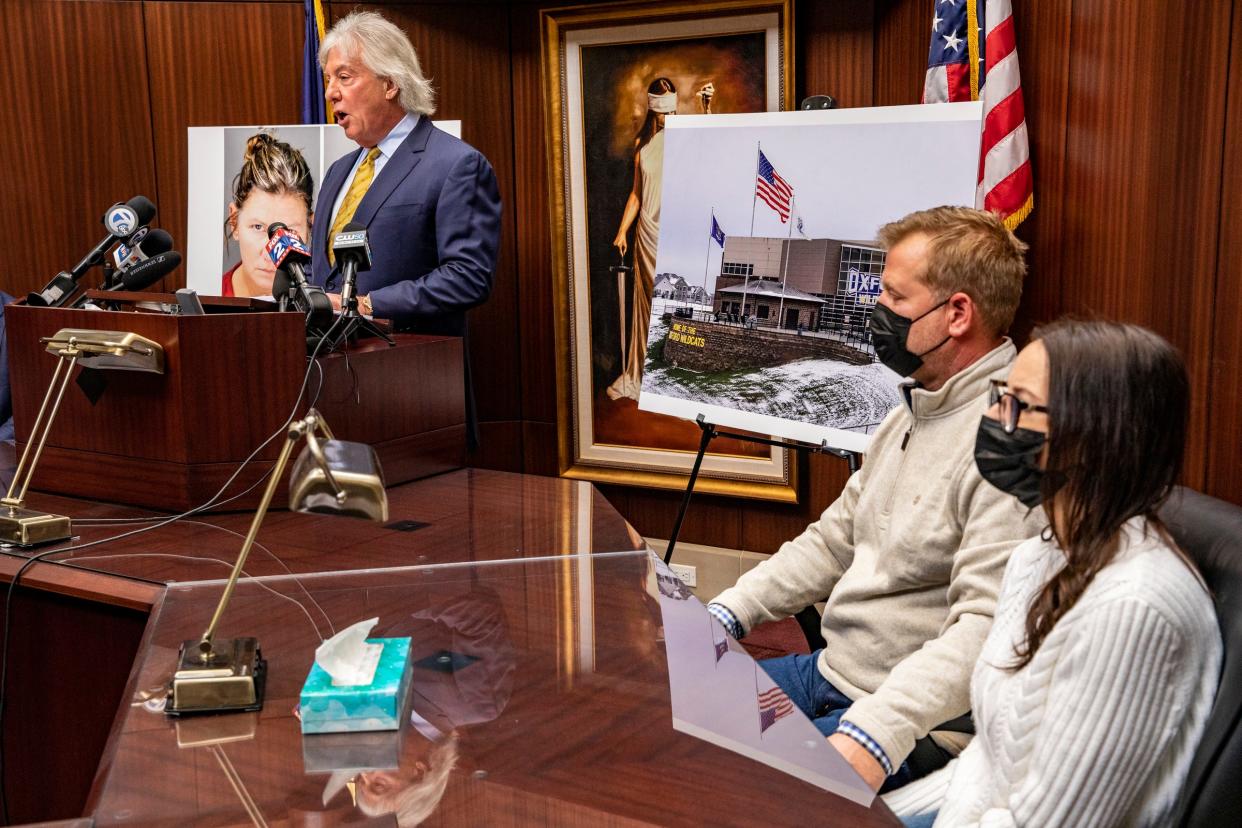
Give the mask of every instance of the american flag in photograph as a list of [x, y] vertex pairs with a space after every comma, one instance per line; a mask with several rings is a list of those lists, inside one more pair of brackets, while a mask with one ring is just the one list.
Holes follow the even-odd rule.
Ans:
[[1033, 182], [1011, 0], [933, 0], [933, 26], [923, 97], [924, 104], [982, 99], [983, 113], [979, 171], [975, 206], [998, 214], [1012, 230], [1033, 210]]
[[759, 694], [759, 705], [760, 733], [764, 732], [782, 718], [792, 713], [794, 709], [793, 703], [785, 693], [778, 687], [774, 687]]
[[758, 156], [758, 166], [756, 188], [756, 195], [778, 213], [782, 223], [787, 222], [791, 213], [791, 201], [793, 194], [793, 189], [776, 171], [760, 149]]

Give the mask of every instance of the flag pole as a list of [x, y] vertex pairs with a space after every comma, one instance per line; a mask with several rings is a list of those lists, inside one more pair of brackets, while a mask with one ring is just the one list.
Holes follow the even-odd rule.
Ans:
[[[713, 206], [711, 210], [711, 218], [712, 222], [709, 228], [709, 236], [707, 242], [704, 269], [704, 278], [703, 282], [705, 295], [710, 259], [710, 246], [714, 239], [713, 235], [716, 225]], [[693, 317], [693, 310], [691, 316]]]
[[791, 204], [790, 213], [790, 218], [782, 266], [782, 278], [781, 280], [782, 288], [777, 320], [777, 325], [778, 329], [782, 329], [784, 325], [783, 309], [785, 297], [788, 261], [791, 251], [793, 224], [796, 206], [796, 197], [791, 194], [790, 199]]
[[[755, 174], [752, 180], [752, 215], [750, 229], [750, 238], [753, 238], [754, 230], [755, 213], [757, 201], [757, 186], [759, 167], [759, 159], [761, 155], [761, 142], [757, 142], [757, 148]], [[744, 287], [741, 305], [741, 313], [744, 326], [747, 320], [746, 306], [746, 302], [748, 294], [749, 272], [744, 276]]]
[[759, 696], [758, 681], [758, 669], [760, 669], [757, 662], [752, 664], [755, 671], [754, 676], [754, 681], [756, 697], [757, 713], [759, 717], [759, 725], [761, 740], [763, 737], [762, 714]]
[[757, 142], [757, 149], [755, 171], [752, 181], [752, 214], [750, 226], [750, 236], [753, 237], [756, 206], [757, 202], [757, 186], [759, 167], [759, 159], [761, 155], [761, 142]]

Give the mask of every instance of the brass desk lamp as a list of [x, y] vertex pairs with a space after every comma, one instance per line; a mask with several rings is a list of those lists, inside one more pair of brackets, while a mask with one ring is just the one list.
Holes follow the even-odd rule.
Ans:
[[160, 344], [132, 332], [77, 329], [66, 328], [40, 340], [59, 359], [6, 496], [0, 500], [0, 543], [27, 547], [72, 538], [71, 520], [67, 517], [26, 509], [24, 499], [59, 409], [66, 388], [76, 365], [97, 369], [133, 371], [164, 374], [164, 353]]
[[307, 445], [294, 465], [290, 480], [290, 511], [341, 514], [382, 522], [387, 520], [387, 500], [378, 459], [370, 445], [336, 440], [319, 413], [312, 408], [304, 418], [292, 424], [215, 612], [200, 639], [183, 642], [165, 710], [170, 715], [262, 709], [265, 665], [256, 637], [213, 640], [214, 632], [228, 603], [295, 444], [305, 437]]

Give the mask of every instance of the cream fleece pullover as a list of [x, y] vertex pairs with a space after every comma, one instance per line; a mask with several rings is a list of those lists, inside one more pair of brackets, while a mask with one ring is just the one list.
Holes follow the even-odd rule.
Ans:
[[840, 497], [800, 535], [713, 600], [728, 607], [747, 631], [761, 622], [783, 618], [827, 597], [822, 629], [827, 645], [819, 661], [819, 671], [854, 703], [843, 717], [876, 741], [896, 768], [929, 730], [968, 711], [970, 675], [991, 622], [1002, 572], [1014, 546], [1039, 532], [1041, 511], [1030, 513], [1014, 498], [981, 480], [973, 454], [979, 420], [986, 410], [989, 379], [1004, 376], [1016, 353], [1009, 339], [933, 392], [913, 386], [903, 388], [906, 403], [892, 411], [874, 434], [862, 469], [851, 477]]
[[1028, 665], [1014, 673], [1002, 668], [1013, 662], [1015, 646], [1025, 638], [1025, 616], [1036, 593], [1064, 563], [1064, 555], [1054, 542], [1033, 539], [1016, 549], [1006, 573], [995, 621], [973, 675], [972, 696], [977, 735], [960, 757], [942, 770], [885, 796], [888, 805], [903, 815], [939, 810], [935, 826], [1154, 826], [1167, 824], [1213, 704], [1221, 663], [1221, 642], [1211, 600], [1196, 576], [1140, 517], [1127, 522], [1117, 557], [1097, 575], [1074, 607], [1059, 620]]

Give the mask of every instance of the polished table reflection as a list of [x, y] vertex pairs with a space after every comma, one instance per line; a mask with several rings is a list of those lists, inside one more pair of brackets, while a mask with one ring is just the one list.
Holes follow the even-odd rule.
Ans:
[[[304, 576], [295, 592], [287, 576], [252, 580], [239, 587], [224, 634], [257, 634], [269, 660], [267, 703], [257, 718], [242, 714], [170, 721], [158, 703], [181, 641], [194, 635], [218, 596], [218, 583], [170, 586], [156, 610], [88, 807], [97, 824], [211, 823], [394, 820], [399, 824], [492, 825], [627, 824], [892, 824], [880, 806], [871, 811], [752, 758], [674, 728], [666, 640], [679, 635], [650, 586], [657, 561], [645, 552], [478, 564], [434, 565], [381, 573], [359, 572]], [[295, 714], [296, 700], [321, 635], [374, 615], [381, 619], [372, 635], [414, 637], [411, 718], [400, 733], [302, 736]], [[761, 735], [758, 708], [752, 703], [745, 726], [775, 746], [783, 733], [795, 748], [819, 734], [799, 715], [784, 716]], [[677, 624], [710, 630], [706, 610], [689, 604]], [[710, 672], [690, 696], [728, 692]], [[827, 777], [832, 775], [830, 748], [817, 738]], [[735, 651], [727, 655], [740, 667], [750, 657]], [[733, 730], [737, 721], [721, 721], [721, 731]]]
[[[160, 709], [181, 641], [198, 636], [212, 611], [250, 515], [209, 514], [94, 546], [86, 545], [144, 526], [142, 510], [35, 494], [32, 506], [74, 517], [76, 548], [27, 570], [22, 582], [61, 594], [147, 607], [149, 613], [84, 812], [98, 824], [315, 824], [358, 823], [456, 825], [642, 824], [896, 824], [884, 805], [850, 789], [860, 784], [799, 712], [766, 725], [756, 704], [762, 675], [736, 644], [721, 655], [723, 639], [700, 604], [673, 580], [620, 515], [586, 482], [464, 469], [391, 489], [389, 525], [285, 513], [270, 515], [219, 634], [257, 636], [269, 662], [266, 704], [261, 712], [171, 720]], [[321, 639], [370, 616], [381, 619], [372, 636], [412, 636], [415, 677], [401, 732], [302, 737], [295, 714], [297, 696]], [[6, 730], [32, 713], [15, 692]], [[11, 552], [0, 560], [10, 578], [25, 554]], [[14, 635], [26, 621], [20, 603], [13, 612]], [[698, 666], [687, 668], [687, 646], [700, 653]]]

